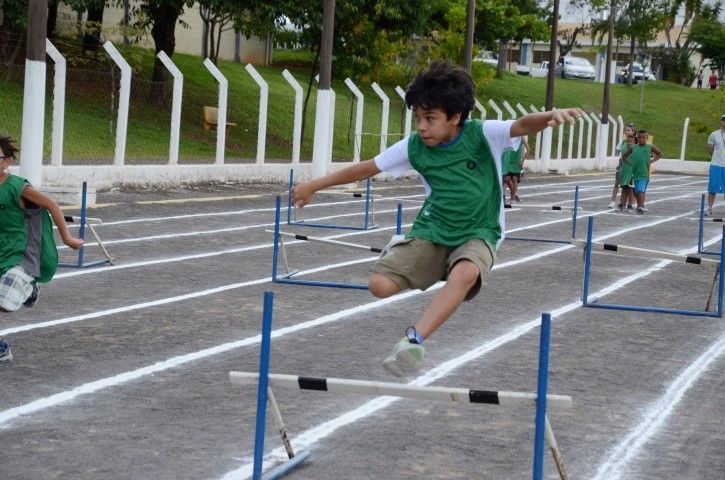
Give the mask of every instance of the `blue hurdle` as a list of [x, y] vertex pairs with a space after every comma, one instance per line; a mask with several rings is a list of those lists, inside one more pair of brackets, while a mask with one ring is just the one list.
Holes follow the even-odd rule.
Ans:
[[[281, 206], [281, 197], [277, 195], [276, 199], [274, 237], [272, 272], [272, 281], [275, 283], [283, 283], [299, 285], [325, 287], [368, 290], [368, 285], [308, 280], [303, 280], [290, 278], [300, 272], [296, 271], [290, 272], [288, 268], [285, 274], [279, 275], [278, 271], [279, 257], [281, 252], [286, 265], [286, 255], [282, 241], [282, 236], [289, 236], [298, 240], [309, 241], [315, 241], [354, 248], [361, 249], [375, 253], [382, 253], [382, 248], [364, 246], [355, 244], [312, 237], [305, 235], [286, 233], [280, 231]], [[397, 209], [396, 234], [401, 234], [402, 228], [402, 204], [399, 203]], [[311, 226], [307, 224], [301, 224], [305, 226]]]
[[[706, 251], [703, 246], [704, 236], [704, 220], [705, 200], [706, 196], [704, 193], [701, 197], [699, 219], [699, 221], [697, 251], [698, 254], [707, 255], [720, 255], [719, 252]], [[724, 218], [712, 218], [711, 221], [716, 222], [723, 223]]]
[[[597, 299], [589, 300], [589, 289], [591, 270], [591, 252], [594, 244], [592, 240], [593, 232], [593, 218], [589, 217], [587, 237], [584, 254], [584, 268], [582, 288], [582, 303], [584, 307], [646, 312], [674, 314], [690, 316], [715, 317], [720, 318], [723, 313], [723, 293], [725, 289], [725, 281], [720, 268], [725, 260], [725, 249], [721, 240], [720, 261], [688, 256], [680, 256], [676, 259], [674, 254], [667, 254], [662, 258], [698, 265], [716, 265], [715, 278], [719, 275], [718, 292], [716, 311], [712, 312], [708, 311], [712, 294], [712, 288], [705, 311], [674, 309], [659, 307], [610, 304], [599, 303]], [[615, 245], [600, 244], [602, 250], [608, 251], [627, 250], [637, 250], [630, 247], [619, 247]], [[725, 238], [725, 226], [723, 226], [723, 238]]]
[[[572, 234], [571, 238], [576, 238], [577, 232], [577, 219], [579, 195], [579, 186], [576, 185], [574, 195], [574, 204], [572, 210]], [[504, 238], [508, 240], [522, 241], [539, 242], [548, 243], [569, 244], [571, 240], [565, 240], [543, 239], [525, 237], [507, 236]], [[552, 206], [551, 210], [562, 210], [562, 207]], [[506, 207], [510, 209], [514, 207]]]
[[[291, 193], [294, 183], [294, 170], [290, 168], [287, 208], [287, 225], [303, 225], [308, 227], [325, 228], [333, 228], [355, 230], [367, 230], [379, 227], [375, 224], [374, 215], [374, 207], [373, 202], [371, 178], [368, 178], [366, 183], [365, 204], [363, 223], [362, 226], [350, 226], [331, 224], [310, 223], [303, 220], [292, 220], [292, 210], [295, 208], [292, 202]], [[362, 198], [363, 194], [355, 193], [351, 196], [358, 198]]]
[[77, 262], [72, 263], [64, 262], [59, 262], [57, 267], [72, 268], [87, 268], [107, 264], [114, 265], [114, 260], [109, 254], [103, 245], [99, 237], [90, 223], [88, 223], [89, 218], [86, 216], [87, 210], [87, 183], [85, 180], [82, 185], [82, 193], [80, 218], [72, 216], [64, 216], [66, 222], [72, 223], [79, 222], [79, 238], [85, 241], [85, 231], [87, 227], [96, 241], [105, 258], [88, 262], [84, 261], [84, 255], [85, 245], [81, 246], [78, 251], [78, 257]]
[[263, 461], [264, 431], [266, 410], [265, 406], [268, 401], [278, 420], [278, 425], [290, 460], [273, 470], [279, 476], [272, 477], [271, 472], [263, 478], [278, 478], [294, 469], [311, 456], [306, 450], [295, 455], [287, 438], [286, 431], [272, 393], [272, 387], [296, 388], [304, 390], [379, 396], [383, 395], [414, 399], [497, 405], [506, 407], [535, 406], [535, 433], [532, 480], [543, 480], [544, 458], [544, 445], [548, 444], [561, 479], [566, 480], [568, 476], [546, 412], [548, 406], [557, 409], [571, 408], [573, 404], [572, 397], [548, 394], [548, 368], [550, 345], [551, 315], [547, 313], [542, 314], [537, 390], [536, 394], [520, 392], [480, 390], [434, 386], [419, 386], [408, 384], [335, 378], [329, 378], [274, 374], [269, 374], [269, 355], [271, 340], [272, 307], [273, 297], [271, 292], [265, 292], [263, 327], [261, 345], [260, 372], [229, 372], [230, 382], [237, 385], [252, 385], [256, 383], [258, 387], [258, 397], [255, 438], [254, 479], [261, 478]]
[[274, 414], [289, 459], [263, 477], [266, 479], [278, 479], [299, 466], [310, 457], [310, 451], [301, 451], [295, 454], [287, 436], [286, 428], [282, 420], [281, 414], [268, 383], [271, 343], [273, 304], [274, 299], [273, 292], [264, 292], [264, 301], [260, 355], [260, 369], [258, 385], [254, 453], [253, 480], [262, 480], [266, 415], [266, 406], [268, 401]]

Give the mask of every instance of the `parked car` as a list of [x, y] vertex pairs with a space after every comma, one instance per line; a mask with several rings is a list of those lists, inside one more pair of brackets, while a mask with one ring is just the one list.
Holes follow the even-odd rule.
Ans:
[[472, 59], [475, 62], [481, 62], [496, 66], [498, 63], [498, 59], [496, 55], [491, 51], [483, 50], [477, 56]]
[[580, 57], [566, 56], [568, 57], [561, 57], [557, 60], [556, 69], [556, 75], [557, 75], [564, 79], [571, 79], [576, 78], [580, 79], [595, 80], [596, 73], [592, 65], [587, 59]]
[[[640, 63], [634, 62], [633, 64], [632, 71], [633, 83], [636, 84], [644, 78], [645, 81], [653, 81], [657, 79], [650, 70], [643, 68]], [[628, 64], [623, 67], [620, 75], [618, 76], [617, 81], [620, 83], [626, 83], [629, 69], [630, 65]]]

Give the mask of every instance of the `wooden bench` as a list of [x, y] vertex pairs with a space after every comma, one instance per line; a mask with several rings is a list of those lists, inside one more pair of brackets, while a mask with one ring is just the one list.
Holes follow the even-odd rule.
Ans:
[[[203, 127], [205, 131], [216, 131], [218, 123], [218, 107], [204, 106], [203, 109]], [[236, 123], [226, 122], [226, 130], [227, 136], [230, 132], [230, 128], [236, 126]]]

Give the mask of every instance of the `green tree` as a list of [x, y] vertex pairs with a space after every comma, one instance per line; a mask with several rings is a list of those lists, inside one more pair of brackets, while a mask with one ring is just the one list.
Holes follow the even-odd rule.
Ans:
[[711, 70], [718, 70], [721, 79], [725, 70], [725, 23], [720, 20], [721, 4], [719, 1], [717, 4], [704, 6], [699, 17], [693, 22], [687, 39], [697, 45], [696, 49], [701, 55], [703, 59], [709, 60], [709, 65]]

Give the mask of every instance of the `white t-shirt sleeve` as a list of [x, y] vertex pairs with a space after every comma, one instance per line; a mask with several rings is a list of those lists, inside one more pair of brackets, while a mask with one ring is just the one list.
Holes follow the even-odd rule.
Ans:
[[375, 157], [374, 161], [378, 169], [388, 173], [397, 178], [412, 168], [408, 156], [408, 136], [393, 145]]
[[716, 133], [718, 133], [719, 132], [715, 131], [711, 133], [708, 138], [708, 142], [706, 142], [710, 145], [715, 145], [716, 143]]
[[510, 134], [511, 127], [513, 120], [502, 121], [494, 120], [487, 120], [483, 122], [483, 134], [487, 141], [491, 150], [492, 155], [496, 161], [501, 162], [503, 152], [508, 148], [512, 148], [513, 143]]

